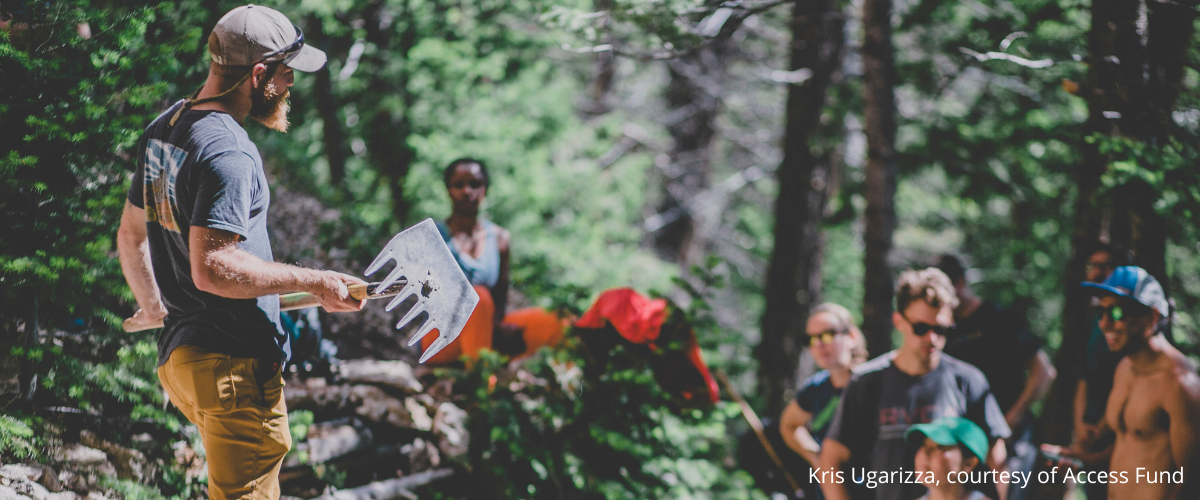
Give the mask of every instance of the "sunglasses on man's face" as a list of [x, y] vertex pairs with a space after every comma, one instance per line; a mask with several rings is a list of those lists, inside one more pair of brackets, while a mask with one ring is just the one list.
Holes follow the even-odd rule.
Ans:
[[833, 342], [837, 335], [846, 333], [846, 330], [829, 330], [816, 334], [808, 334], [810, 347], [816, 346], [819, 344], [830, 344]]
[[940, 325], [936, 325], [920, 322], [914, 322], [905, 317], [905, 319], [912, 326], [913, 334], [919, 337], [923, 337], [931, 332], [945, 337], [949, 331], [953, 329], [953, 326], [949, 327], [944, 327]]
[[1130, 316], [1131, 311], [1130, 309], [1119, 304], [1114, 304], [1114, 305], [1106, 307], [1098, 305], [1093, 306], [1093, 311], [1098, 322], [1103, 320], [1104, 316], [1108, 316], [1111, 321], [1115, 322], [1122, 321]]

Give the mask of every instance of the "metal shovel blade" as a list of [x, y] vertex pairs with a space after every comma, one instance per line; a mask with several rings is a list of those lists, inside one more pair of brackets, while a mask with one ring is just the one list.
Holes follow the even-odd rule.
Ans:
[[401, 328], [415, 318], [423, 311], [428, 312], [428, 318], [408, 340], [408, 346], [413, 345], [435, 328], [439, 331], [439, 336], [420, 357], [421, 364], [457, 339], [479, 301], [479, 297], [454, 258], [432, 219], [427, 219], [395, 235], [367, 268], [365, 275], [369, 276], [382, 268], [390, 261], [395, 261], [395, 266], [379, 284], [377, 289], [386, 289], [402, 277], [407, 278], [407, 283], [385, 308], [389, 312], [414, 294], [418, 300], [397, 324], [395, 328]]

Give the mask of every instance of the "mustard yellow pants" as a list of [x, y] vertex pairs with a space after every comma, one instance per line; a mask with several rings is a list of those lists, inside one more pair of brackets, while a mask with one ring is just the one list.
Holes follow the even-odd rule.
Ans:
[[166, 363], [158, 368], [158, 375], [172, 403], [198, 428], [206, 453], [209, 479], [208, 486], [209, 498], [213, 500], [277, 500], [280, 496], [279, 473], [283, 458], [292, 445], [283, 393], [282, 373], [278, 370], [266, 383], [259, 384], [255, 375], [259, 361], [251, 358], [235, 358], [224, 354], [208, 352], [191, 346], [182, 346], [174, 350]]

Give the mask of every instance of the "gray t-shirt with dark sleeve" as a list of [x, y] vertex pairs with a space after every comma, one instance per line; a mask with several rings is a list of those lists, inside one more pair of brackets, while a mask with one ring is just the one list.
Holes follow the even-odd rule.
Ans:
[[234, 356], [261, 359], [263, 368], [279, 368], [291, 353], [288, 338], [280, 325], [278, 295], [248, 299], [229, 299], [199, 290], [192, 280], [188, 240], [191, 226], [224, 230], [239, 236], [239, 248], [267, 262], [274, 261], [266, 227], [270, 195], [261, 157], [242, 126], [227, 113], [212, 111], [185, 111], [173, 127], [168, 124], [182, 100], [157, 118], [146, 128], [139, 145], [139, 162], [127, 197], [130, 203], [144, 209], [153, 271], [168, 313], [158, 344], [158, 364], [163, 365], [176, 347], [187, 345]]
[[[1011, 432], [982, 372], [973, 366], [943, 353], [937, 367], [925, 375], [917, 377], [904, 373], [892, 363], [892, 353], [888, 353], [855, 367], [856, 378], [845, 388], [840, 405], [826, 436], [846, 446], [851, 452], [850, 467], [855, 467], [855, 472], [846, 470], [845, 482], [850, 483], [853, 476], [861, 476], [863, 471], [913, 471], [915, 450], [904, 441], [904, 433], [912, 424], [927, 423], [944, 416], [963, 417], [979, 425], [990, 440], [1008, 438]], [[877, 500], [912, 500], [923, 494], [926, 488], [917, 484], [891, 483], [860, 491]]]

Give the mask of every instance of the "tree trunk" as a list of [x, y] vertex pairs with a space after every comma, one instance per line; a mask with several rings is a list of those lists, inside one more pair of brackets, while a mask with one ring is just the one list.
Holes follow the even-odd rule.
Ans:
[[893, 282], [889, 259], [896, 220], [894, 202], [897, 179], [895, 144], [896, 128], [894, 94], [895, 71], [893, 54], [890, 0], [864, 0], [863, 7], [864, 41], [861, 51], [864, 71], [864, 113], [868, 150], [865, 185], [866, 203], [864, 238], [865, 242], [864, 272], [863, 329], [872, 357], [891, 350]]
[[[402, 69], [394, 79], [372, 78], [370, 93], [381, 100], [398, 96], [402, 103], [401, 108], [379, 107], [368, 123], [369, 128], [364, 138], [371, 163], [391, 192], [393, 220], [403, 227], [407, 222], [407, 216], [411, 205], [404, 193], [406, 178], [416, 154], [407, 141], [412, 132], [412, 125], [407, 114], [415, 102], [415, 97], [407, 89], [409, 75], [407, 69]], [[367, 40], [381, 47], [391, 47], [385, 54], [405, 60], [417, 42], [415, 27], [410, 23], [403, 23], [401, 32], [397, 33], [379, 25], [380, 12], [385, 2], [379, 1], [371, 4], [363, 16], [367, 21]], [[402, 18], [408, 14], [408, 2], [400, 2], [404, 9], [398, 14]], [[377, 67], [386, 67], [385, 61], [380, 60]], [[398, 40], [393, 40], [393, 35], [398, 35]]]
[[[1163, 146], [1169, 138], [1175, 126], [1170, 116], [1179, 95], [1185, 54], [1193, 32], [1194, 10], [1175, 3], [1150, 2], [1145, 46], [1138, 27], [1142, 3], [1138, 0], [1095, 0], [1092, 4], [1092, 25], [1089, 32], [1088, 81], [1084, 93], [1090, 111], [1085, 134], [1142, 140], [1151, 146]], [[1103, 193], [1101, 179], [1111, 159], [1102, 154], [1097, 143], [1083, 143], [1083, 163], [1074, 176], [1078, 187], [1073, 238], [1074, 254], [1065, 277], [1063, 340], [1055, 363], [1058, 373], [1044, 412], [1045, 437], [1048, 442], [1066, 444], [1071, 438], [1073, 393], [1082, 372], [1090, 322], [1085, 320], [1090, 297], [1078, 286], [1084, 276], [1083, 264], [1088, 255], [1082, 253], [1099, 239], [1121, 244], [1134, 252], [1136, 262], [1167, 285], [1165, 253], [1167, 237], [1166, 221], [1152, 208], [1160, 195], [1150, 186], [1136, 180]]]
[[669, 110], [667, 129], [674, 142], [668, 154], [670, 162], [663, 173], [661, 192], [662, 201], [657, 205], [657, 211], [666, 221], [651, 234], [652, 245], [659, 257], [667, 261], [686, 264], [695, 260], [693, 245], [696, 222], [686, 202], [709, 187], [711, 174], [710, 147], [716, 131], [715, 121], [722, 104], [720, 93], [723, 85], [728, 52], [727, 41], [719, 41], [694, 53], [667, 62], [669, 81], [665, 94]]
[[[337, 188], [343, 188], [347, 155], [345, 147], [346, 137], [338, 111], [340, 106], [333, 92], [332, 77], [328, 63], [315, 74], [314, 89], [316, 105], [322, 121], [324, 151], [329, 165], [330, 183]], [[321, 18], [315, 15], [309, 15], [309, 22], [310, 30], [324, 34]], [[326, 41], [322, 48], [329, 53], [328, 37], [323, 37]]]
[[844, 19], [833, 0], [794, 3], [791, 25], [793, 36], [789, 68], [793, 71], [808, 68], [813, 74], [802, 83], [789, 85], [784, 140], [784, 157], [776, 172], [779, 190], [775, 204], [774, 245], [767, 279], [761, 341], [757, 347], [759, 395], [765, 400], [764, 414], [777, 415], [796, 388], [797, 365], [806, 340], [805, 327], [808, 312], [821, 298], [821, 271], [823, 240], [821, 225], [831, 176], [829, 159], [814, 158], [809, 143], [818, 125], [827, 97], [827, 88], [833, 74], [841, 64], [844, 44]]

